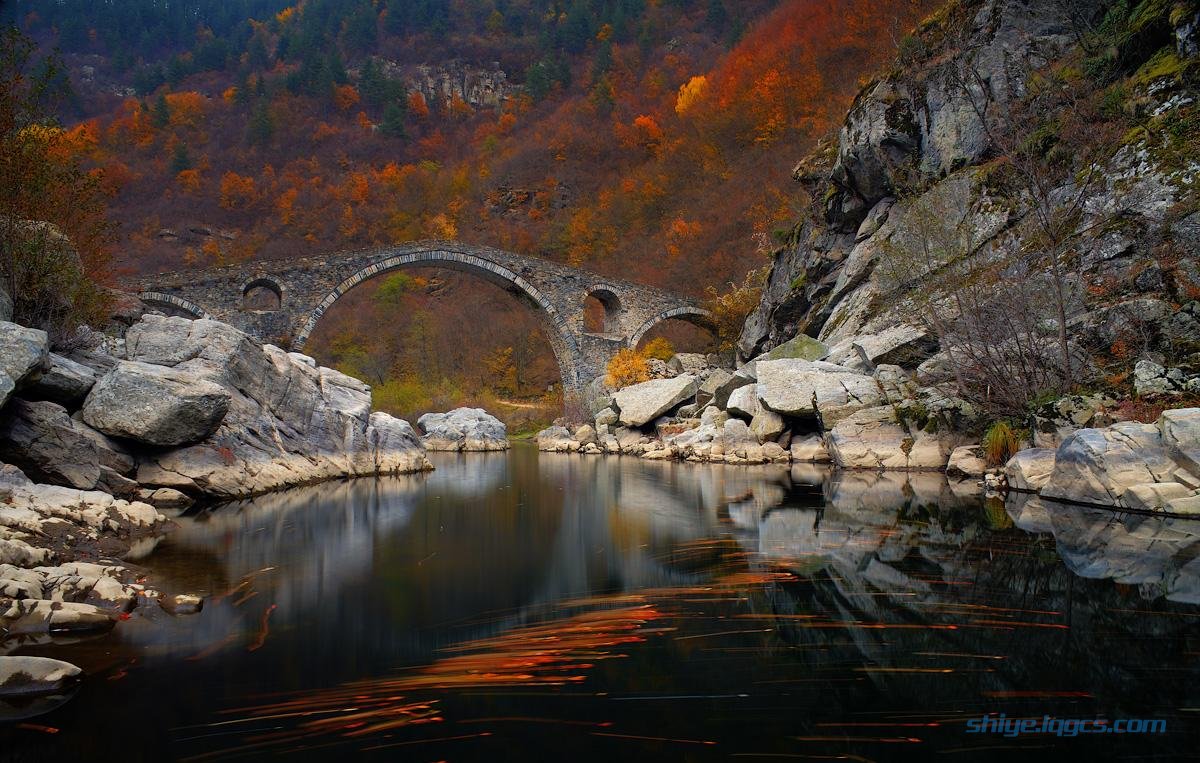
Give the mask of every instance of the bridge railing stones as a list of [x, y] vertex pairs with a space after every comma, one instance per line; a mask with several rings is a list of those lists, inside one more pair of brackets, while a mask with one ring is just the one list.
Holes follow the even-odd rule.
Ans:
[[[149, 276], [133, 284], [144, 300], [198, 317], [210, 317], [233, 324], [262, 341], [301, 351], [323, 314], [347, 292], [367, 279], [404, 267], [443, 267], [469, 272], [497, 284], [521, 298], [541, 316], [561, 371], [565, 391], [578, 391], [603, 372], [610, 358], [624, 346], [635, 346], [652, 327], [669, 318], [681, 318], [711, 328], [711, 315], [694, 301], [656, 288], [611, 278], [534, 257], [451, 241], [425, 241], [408, 244], [290, 260], [265, 261]], [[246, 309], [242, 299], [256, 285], [271, 289], [279, 298], [279, 310]], [[599, 299], [605, 309], [604, 333], [591, 333], [584, 331], [585, 302], [590, 295]]]

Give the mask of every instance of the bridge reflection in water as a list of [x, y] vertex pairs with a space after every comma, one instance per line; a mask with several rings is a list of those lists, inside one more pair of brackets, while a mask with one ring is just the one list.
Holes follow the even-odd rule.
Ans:
[[[522, 446], [507, 455], [443, 455], [429, 476], [337, 482], [236, 504], [190, 520], [143, 560], [165, 589], [199, 590], [214, 597], [198, 617], [134, 619], [102, 641], [76, 646], [74, 658], [100, 680], [52, 717], [64, 729], [36, 748], [47, 755], [84, 743], [84, 728], [117, 728], [117, 718], [132, 713], [152, 721], [136, 740], [86, 731], [89, 750], [120, 745], [126, 757], [286, 754], [325, 760], [335, 750], [417, 754], [421, 760], [848, 756], [848, 759], [925, 759], [932, 754], [1034, 757], [1070, 740], [1070, 754], [1179, 755], [1194, 750], [1193, 708], [1199, 707], [1200, 523], [1044, 505], [1035, 500], [985, 501], [938, 474], [830, 474], [815, 468], [699, 465], [538, 453]], [[1169, 733], [1156, 737], [1049, 739], [964, 736], [965, 721], [989, 712], [1025, 716], [1166, 718]]]

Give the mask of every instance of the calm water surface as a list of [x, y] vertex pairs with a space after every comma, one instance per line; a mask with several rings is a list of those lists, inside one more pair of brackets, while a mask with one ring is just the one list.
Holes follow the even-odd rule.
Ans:
[[[58, 656], [84, 667], [88, 679], [69, 703], [19, 725], [0, 726], [0, 760], [328, 760], [351, 754], [387, 760], [779, 760], [1182, 759], [1200, 756], [1200, 523], [1013, 502], [1006, 506], [956, 492], [939, 475], [833, 475], [810, 468], [705, 466], [538, 453], [522, 446], [505, 455], [443, 455], [430, 475], [329, 484], [261, 498], [191, 517], [139, 562], [161, 589], [211, 596], [200, 615], [176, 618], [146, 606], [108, 635], [67, 645], [26, 645], [16, 653]], [[1166, 734], [1058, 737], [967, 734], [966, 722], [989, 712], [1024, 717], [1165, 719]]]

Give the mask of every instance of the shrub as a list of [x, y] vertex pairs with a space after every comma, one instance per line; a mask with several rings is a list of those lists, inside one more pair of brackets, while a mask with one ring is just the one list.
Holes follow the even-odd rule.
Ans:
[[627, 348], [619, 351], [608, 364], [606, 382], [611, 387], [620, 388], [649, 380], [649, 369], [644, 355], [636, 350]]
[[986, 432], [983, 439], [983, 445], [988, 463], [993, 466], [1003, 465], [1019, 450], [1019, 443], [1015, 432], [1006, 421], [998, 421], [991, 425]]
[[650, 340], [641, 348], [640, 352], [646, 359], [653, 358], [664, 361], [668, 361], [675, 355], [675, 351], [670, 341], [664, 337], [655, 337]]

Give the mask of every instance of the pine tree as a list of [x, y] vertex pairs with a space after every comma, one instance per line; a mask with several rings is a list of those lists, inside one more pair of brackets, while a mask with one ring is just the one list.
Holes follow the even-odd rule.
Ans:
[[176, 175], [179, 173], [192, 168], [192, 162], [186, 147], [183, 143], [176, 143], [172, 159], [170, 165], [170, 171], [171, 175]]
[[378, 106], [384, 101], [386, 84], [378, 66], [373, 58], [368, 58], [360, 71], [359, 90], [364, 102], [371, 106]]
[[160, 93], [156, 99], [153, 114], [153, 123], [156, 128], [164, 128], [169, 124], [170, 116], [170, 111], [164, 94]]
[[406, 131], [404, 123], [404, 111], [394, 102], [388, 104], [384, 111], [382, 121], [379, 126], [379, 132], [390, 137], [402, 138], [406, 137]]
[[247, 135], [249, 142], [256, 145], [265, 145], [271, 141], [275, 127], [268, 103], [261, 100], [255, 107], [248, 124]]

